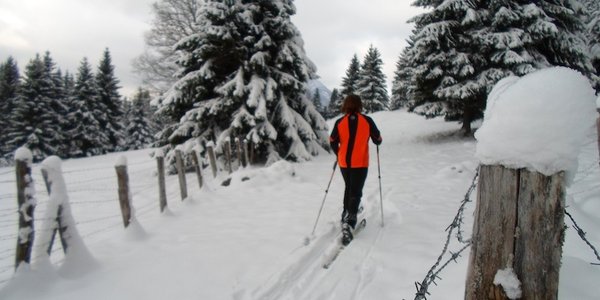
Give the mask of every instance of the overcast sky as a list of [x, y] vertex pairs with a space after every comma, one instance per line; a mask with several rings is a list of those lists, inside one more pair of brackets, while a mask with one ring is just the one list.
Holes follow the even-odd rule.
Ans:
[[[123, 96], [130, 96], [141, 83], [139, 78], [132, 72], [131, 61], [144, 51], [143, 34], [149, 30], [152, 19], [151, 4], [157, 0], [0, 0], [0, 60], [5, 61], [8, 56], [14, 56], [22, 73], [27, 63], [37, 53], [43, 54], [46, 50], [50, 51], [58, 67], [75, 74], [83, 57], [87, 57], [96, 70], [104, 48], [109, 48], [116, 70], [116, 75], [121, 82]], [[390, 84], [398, 57], [405, 45], [413, 25], [406, 21], [422, 11], [411, 6], [412, 0], [296, 0], [297, 14], [291, 19], [299, 29], [304, 40], [306, 53], [316, 65], [322, 82], [331, 89], [339, 86], [353, 55], [357, 54], [361, 62], [370, 44], [379, 49], [384, 63], [384, 71]]]

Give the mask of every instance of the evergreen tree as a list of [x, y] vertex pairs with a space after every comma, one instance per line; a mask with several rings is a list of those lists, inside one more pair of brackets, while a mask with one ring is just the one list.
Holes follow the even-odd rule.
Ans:
[[382, 68], [383, 63], [379, 51], [371, 45], [364, 59], [363, 65], [361, 67], [357, 84], [357, 92], [362, 99], [364, 111], [368, 113], [385, 110], [388, 110], [389, 99], [385, 83], [386, 77], [383, 73]]
[[100, 119], [105, 113], [105, 107], [101, 104], [97, 87], [94, 76], [87, 58], [84, 58], [81, 63], [77, 74], [73, 93], [71, 101], [72, 109], [68, 116], [69, 121], [72, 126], [69, 131], [71, 139], [71, 156], [77, 157], [98, 155], [104, 153], [105, 145], [111, 142], [102, 127]]
[[104, 152], [111, 152], [120, 149], [124, 143], [122, 118], [123, 112], [122, 113], [121, 97], [118, 91], [119, 87], [119, 82], [114, 73], [114, 68], [109, 50], [105, 49], [96, 74], [96, 83], [98, 90], [98, 94], [99, 106], [103, 113], [97, 116], [100, 126], [108, 137], [110, 141], [104, 147]]
[[147, 114], [148, 113], [147, 106], [151, 99], [149, 91], [139, 88], [131, 103], [127, 104], [128, 108], [128, 119], [126, 125], [126, 149], [141, 149], [149, 146], [153, 141], [153, 135], [151, 123]]
[[580, 13], [574, 1], [513, 1], [503, 0], [483, 1], [449, 0], [422, 0], [414, 2], [416, 6], [431, 7], [431, 10], [414, 18], [417, 31], [414, 37], [414, 46], [409, 50], [410, 64], [413, 70], [411, 97], [414, 101], [414, 111], [424, 114], [444, 115], [447, 120], [461, 120], [464, 132], [469, 134], [471, 121], [481, 117], [487, 95], [496, 82], [509, 75], [523, 75], [537, 69], [557, 65], [574, 68], [591, 77], [591, 65], [584, 52], [580, 36], [577, 32], [581, 30]]
[[587, 13], [587, 17], [585, 22], [587, 29], [586, 33], [588, 42], [588, 47], [591, 57], [591, 62], [595, 70], [594, 86], [598, 95], [600, 92], [600, 2], [593, 0], [583, 0]]
[[72, 74], [71, 74], [67, 71], [63, 77], [63, 84], [64, 95], [67, 99], [71, 99], [74, 92], [75, 86], [75, 81]]
[[396, 110], [405, 107], [409, 109], [409, 110], [414, 107], [414, 101], [412, 98], [412, 91], [414, 90], [413, 77], [414, 70], [411, 64], [413, 57], [410, 55], [414, 54], [414, 39], [418, 30], [415, 27], [407, 40], [408, 45], [403, 50], [396, 64], [396, 69], [394, 73], [394, 78], [392, 82], [392, 87], [390, 103], [390, 110]]
[[357, 94], [358, 84], [360, 77], [360, 62], [356, 54], [355, 54], [351, 60], [350, 64], [346, 71], [345, 76], [342, 81], [341, 99], [348, 95], [353, 94]]
[[470, 125], [472, 120], [479, 116], [485, 104], [487, 84], [477, 81], [480, 70], [484, 69], [485, 58], [474, 34], [476, 29], [480, 29], [481, 16], [482, 12], [474, 6], [475, 2], [459, 0], [451, 3], [446, 1], [420, 1], [420, 4], [432, 5], [434, 9], [415, 18], [416, 28], [420, 28], [415, 36], [415, 43], [411, 53], [415, 88], [412, 95], [416, 105], [424, 105], [424, 109], [414, 109], [418, 112], [437, 113], [444, 115], [447, 120], [462, 120], [464, 133], [470, 133], [471, 129]]
[[343, 100], [342, 96], [339, 92], [338, 89], [334, 88], [331, 94], [330, 100], [329, 104], [327, 108], [327, 118], [332, 118], [340, 114], [341, 105]]
[[326, 114], [325, 113], [323, 106], [321, 102], [321, 98], [319, 89], [315, 89], [315, 91], [312, 98], [312, 102], [315, 107], [316, 110], [322, 115]]
[[66, 115], [68, 114], [68, 106], [66, 92], [64, 85], [64, 83], [60, 69], [56, 69], [56, 65], [51, 57], [49, 52], [46, 52], [43, 60], [45, 67], [45, 71], [44, 78], [50, 82], [47, 96], [49, 108], [47, 112], [49, 120], [54, 120], [52, 125], [56, 134], [53, 140], [56, 151], [52, 154], [62, 157], [68, 157], [68, 146], [69, 140], [66, 131], [69, 125]]
[[13, 113], [19, 92], [20, 92], [20, 73], [16, 62], [11, 56], [4, 63], [0, 64], [0, 113], [3, 117], [0, 120], [0, 158], [6, 156], [12, 150], [7, 147], [8, 140], [7, 139], [8, 129], [10, 117]]
[[406, 58], [406, 53], [409, 47], [404, 49], [403, 54], [399, 58], [396, 64], [396, 70], [394, 73], [394, 78], [392, 84], [392, 95], [390, 99], [390, 110], [396, 110], [405, 107], [409, 107], [410, 95], [410, 87], [412, 75], [412, 70], [409, 66], [409, 62]]
[[171, 144], [194, 143], [199, 137], [204, 141], [216, 141], [218, 149], [229, 138], [241, 137], [250, 140], [254, 146], [256, 157], [267, 164], [282, 158], [295, 161], [307, 160], [328, 144], [325, 121], [305, 95], [306, 82], [314, 77], [315, 67], [306, 56], [300, 34], [289, 18], [295, 13], [295, 8], [291, 1], [206, 1], [199, 19], [199, 32], [178, 43], [177, 48], [183, 55], [179, 62], [181, 67], [180, 79], [167, 93], [161, 103], [161, 111], [174, 112], [184, 106], [189, 107], [175, 132], [169, 137]]
[[54, 64], [48, 52], [43, 59], [38, 55], [27, 64], [20, 93], [16, 100], [13, 113], [9, 119], [10, 124], [7, 129], [7, 145], [11, 152], [21, 146], [26, 146], [32, 151], [34, 161], [39, 161], [50, 155], [55, 155], [60, 153], [61, 138], [62, 134], [59, 121], [61, 117], [56, 110], [61, 109], [61, 105], [57, 98], [57, 88], [51, 75], [56, 74], [54, 70]]

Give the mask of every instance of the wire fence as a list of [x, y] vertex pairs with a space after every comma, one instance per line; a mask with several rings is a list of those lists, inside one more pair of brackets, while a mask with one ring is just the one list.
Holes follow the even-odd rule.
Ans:
[[[464, 223], [464, 214], [466, 205], [474, 201], [470, 198], [477, 185], [477, 180], [479, 176], [479, 169], [477, 169], [470, 186], [461, 202], [458, 210], [450, 225], [446, 228], [447, 236], [441, 252], [436, 261], [428, 271], [424, 279], [420, 282], [415, 282], [415, 287], [417, 291], [414, 300], [426, 300], [430, 294], [429, 291], [431, 284], [437, 285], [435, 280], [441, 280], [440, 273], [452, 262], [457, 262], [457, 260], [465, 250], [471, 246], [471, 239], [465, 239], [462, 227]], [[565, 214], [570, 220], [579, 237], [583, 240], [592, 251], [599, 263], [592, 262], [589, 264], [596, 265], [600, 265], [600, 255], [596, 247], [586, 238], [586, 233], [579, 225], [569, 211], [565, 209]], [[600, 161], [594, 161], [588, 166], [582, 169], [578, 173], [578, 177], [573, 182], [573, 184], [579, 183], [590, 178], [593, 173], [597, 172]], [[586, 189], [580, 190], [573, 190], [569, 192], [569, 196], [576, 196], [587, 192], [600, 194], [600, 182]], [[458, 250], [454, 252], [448, 250], [454, 235], [460, 246]]]
[[[122, 214], [119, 208], [117, 177], [114, 166], [108, 166], [95, 166], [88, 168], [64, 168], [63, 174], [67, 188], [67, 194], [72, 200], [68, 202], [73, 211], [73, 215], [82, 218], [75, 221], [80, 235], [87, 242], [123, 226]], [[0, 195], [0, 241], [0, 286], [9, 281], [15, 270], [15, 257], [19, 216], [17, 205], [16, 180], [7, 176], [15, 173], [15, 167], [0, 172], [0, 186], [4, 189]], [[130, 181], [130, 194], [133, 199], [158, 187], [156, 183], [157, 161], [148, 159], [127, 164]], [[31, 175], [35, 189], [36, 208], [33, 218], [35, 232], [43, 235], [56, 229], [43, 227], [45, 223], [56, 221], [56, 216], [46, 217], [50, 199], [46, 194], [46, 185], [39, 169], [39, 165], [31, 165]], [[157, 193], [151, 193], [150, 197], [140, 197], [134, 206], [136, 219], [143, 218], [153, 213], [160, 213]], [[61, 242], [52, 242], [51, 260], [53, 264], [59, 264], [64, 258]], [[34, 242], [34, 249], [51, 247], [50, 243], [39, 244]], [[178, 191], [174, 188], [169, 188], [167, 194], [168, 198], [174, 197]], [[41, 254], [31, 257], [32, 262], [41, 259]], [[90, 197], [84, 197], [85, 193], [94, 194]], [[93, 211], [95, 215], [81, 212]]]
[[[448, 265], [450, 262], [455, 261], [460, 257], [462, 252], [466, 250], [471, 244], [471, 239], [465, 240], [463, 236], [462, 224], [464, 224], [464, 212], [468, 203], [472, 202], [471, 195], [477, 185], [477, 180], [479, 176], [479, 168], [477, 170], [471, 184], [471, 185], [468, 189], [452, 222], [446, 229], [447, 233], [447, 237], [442, 251], [437, 260], [427, 273], [424, 279], [420, 282], [415, 282], [415, 286], [417, 290], [415, 296], [415, 300], [422, 300], [426, 299], [427, 295], [430, 295], [428, 290], [431, 284], [435, 284], [436, 279], [442, 279], [439, 275]], [[458, 251], [454, 252], [448, 251], [449, 246], [452, 239], [453, 234], [456, 229], [456, 239], [463, 245]], [[447, 257], [446, 253], [450, 253], [450, 257]]]

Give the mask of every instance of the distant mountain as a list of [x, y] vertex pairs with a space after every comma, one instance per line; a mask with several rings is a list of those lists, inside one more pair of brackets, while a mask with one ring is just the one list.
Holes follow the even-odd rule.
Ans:
[[308, 89], [306, 94], [308, 98], [312, 100], [314, 94], [317, 89], [319, 90], [319, 93], [322, 106], [325, 107], [329, 104], [331, 96], [331, 91], [322, 83], [317, 79], [313, 79], [315, 80], [310, 80], [308, 83]]

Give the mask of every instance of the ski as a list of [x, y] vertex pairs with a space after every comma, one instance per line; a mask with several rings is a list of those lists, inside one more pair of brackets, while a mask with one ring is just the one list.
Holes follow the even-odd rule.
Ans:
[[[331, 255], [327, 258], [326, 259], [322, 267], [327, 270], [333, 263], [344, 249], [349, 245], [343, 245], [340, 240], [339, 242], [338, 240], [338, 246]], [[365, 226], [366, 228], [366, 219], [362, 219], [357, 225], [353, 233], [354, 236], [360, 232]]]

